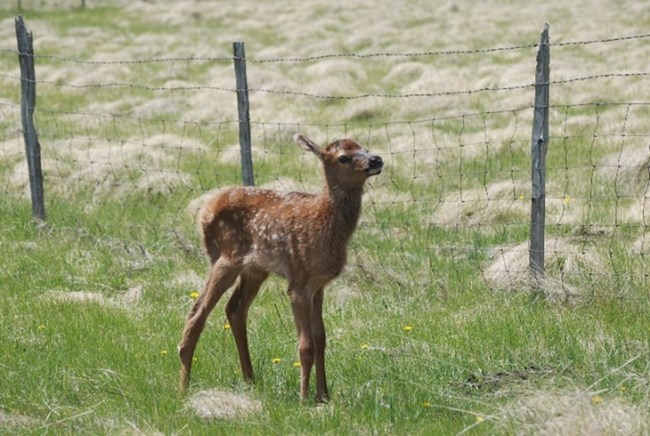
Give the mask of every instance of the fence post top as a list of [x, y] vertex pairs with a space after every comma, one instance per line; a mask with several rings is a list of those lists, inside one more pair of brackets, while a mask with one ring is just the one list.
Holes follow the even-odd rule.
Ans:
[[25, 24], [22, 15], [17, 15], [15, 18], [15, 23], [16, 27], [20, 27], [25, 28]]

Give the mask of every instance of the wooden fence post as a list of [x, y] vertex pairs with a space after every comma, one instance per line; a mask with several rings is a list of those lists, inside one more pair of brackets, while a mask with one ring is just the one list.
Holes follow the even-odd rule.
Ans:
[[531, 223], [530, 235], [529, 262], [533, 283], [544, 277], [545, 205], [546, 157], [549, 139], [549, 106], [550, 66], [549, 25], [545, 24], [541, 37], [537, 58], [535, 82], [535, 95], [531, 150], [532, 170]]
[[16, 33], [21, 74], [21, 115], [28, 167], [33, 216], [36, 220], [45, 221], [45, 216], [43, 181], [40, 146], [33, 118], [36, 102], [36, 88], [33, 43], [32, 33], [27, 31], [22, 16], [17, 16], [15, 22]]
[[243, 184], [247, 186], [254, 186], [254, 178], [251, 145], [251, 136], [249, 106], [248, 90], [244, 42], [233, 42], [237, 94], [239, 119], [239, 135]]

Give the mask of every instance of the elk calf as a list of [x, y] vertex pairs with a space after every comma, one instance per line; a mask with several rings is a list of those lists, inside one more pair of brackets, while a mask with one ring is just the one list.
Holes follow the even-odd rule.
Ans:
[[321, 159], [326, 180], [319, 195], [295, 192], [283, 193], [248, 187], [236, 187], [223, 190], [208, 201], [199, 214], [199, 222], [211, 266], [203, 292], [189, 312], [179, 347], [181, 389], [185, 391], [189, 379], [195, 348], [208, 316], [224, 292], [239, 279], [232, 296], [226, 306], [226, 313], [234, 336], [244, 378], [252, 381], [253, 373], [247, 340], [246, 323], [249, 307], [269, 273], [276, 273], [288, 280], [288, 289], [298, 334], [301, 371], [300, 395], [302, 400], [307, 398], [312, 365], [316, 368], [316, 400], [321, 403], [329, 398], [324, 359], [326, 336], [322, 314], [323, 292], [325, 285], [340, 274], [346, 262], [347, 245], [360, 216], [364, 183], [368, 178], [381, 172], [383, 165], [381, 157], [371, 154], [356, 142], [348, 139], [339, 140], [322, 149], [305, 136], [295, 135], [295, 142]]

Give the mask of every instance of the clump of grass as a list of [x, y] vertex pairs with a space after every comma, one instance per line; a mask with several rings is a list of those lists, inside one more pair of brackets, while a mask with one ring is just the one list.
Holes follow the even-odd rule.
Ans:
[[542, 391], [525, 394], [501, 410], [496, 423], [498, 430], [507, 432], [514, 431], [520, 434], [538, 434], [553, 435], [574, 434], [579, 435], [602, 434], [633, 435], [644, 434], [650, 430], [649, 424], [650, 420], [647, 411], [621, 398], [601, 393], [577, 390], [564, 392]]
[[199, 417], [205, 419], [244, 419], [250, 415], [255, 415], [259, 416], [262, 412], [262, 406], [261, 402], [252, 399], [245, 394], [212, 390], [207, 390], [194, 393], [187, 401], [188, 407]]
[[102, 306], [111, 307], [133, 308], [142, 298], [143, 290], [140, 284], [129, 289], [125, 292], [112, 298], [108, 298], [103, 294], [98, 292], [78, 291], [52, 291], [44, 295], [44, 298], [65, 303], [94, 303]]
[[506, 289], [510, 290], [532, 288], [544, 291], [549, 297], [560, 298], [576, 297], [590, 290], [581, 289], [574, 284], [583, 282], [584, 277], [603, 274], [605, 261], [592, 247], [588, 248], [576, 241], [560, 238], [548, 238], [545, 242], [545, 263], [547, 267], [546, 277], [539, 283], [533, 283], [529, 266], [528, 249], [527, 242], [503, 249], [497, 249], [493, 251], [493, 258], [482, 274], [489, 285], [497, 289]]

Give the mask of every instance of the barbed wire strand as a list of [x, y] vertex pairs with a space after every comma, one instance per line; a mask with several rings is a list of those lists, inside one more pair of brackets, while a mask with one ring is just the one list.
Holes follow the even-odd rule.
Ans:
[[[485, 54], [534, 48], [539, 46], [539, 43], [531, 43], [508, 46], [469, 50], [467, 49], [412, 52], [404, 52], [342, 53], [332, 53], [314, 56], [279, 58], [262, 58], [248, 57], [244, 59], [249, 63], [293, 63], [310, 62], [335, 58], [350, 58], [365, 59], [383, 57], [403, 57], [407, 58], [420, 57], [467, 55], [478, 54]], [[42, 54], [25, 54], [36, 58], [81, 64], [94, 65], [119, 65], [178, 62], [231, 62], [239, 58], [232, 56], [197, 56], [163, 57], [136, 59], [98, 60], [89, 60], [66, 56]], [[549, 44], [550, 47], [561, 47], [600, 44], [650, 38], [650, 34], [635, 35], [580, 41], [569, 41]], [[0, 53], [9, 53], [17, 55], [22, 54], [16, 49], [0, 49]]]
[[[263, 88], [249, 88], [248, 92], [303, 97], [326, 100], [355, 100], [369, 98], [382, 98], [391, 99], [454, 96], [461, 95], [469, 95], [484, 92], [494, 92], [509, 91], [537, 87], [535, 83], [526, 84], [498, 87], [486, 87], [466, 90], [396, 94], [368, 93], [347, 96], [341, 95], [325, 95], [295, 91], [281, 91]], [[79, 89], [126, 88], [153, 91], [189, 91], [210, 90], [237, 93], [238, 89], [204, 85], [178, 86], [171, 87], [159, 86], [153, 86], [123, 82], [94, 83], [84, 84], [63, 83], [46, 80], [35, 80], [34, 83]], [[650, 76], [650, 72], [630, 72], [626, 73], [607, 73], [549, 81], [541, 85], [557, 85], [598, 79], [622, 77], [626, 78], [635, 77], [645, 77]], [[28, 80], [14, 75], [0, 73], [0, 77], [16, 80]]]

